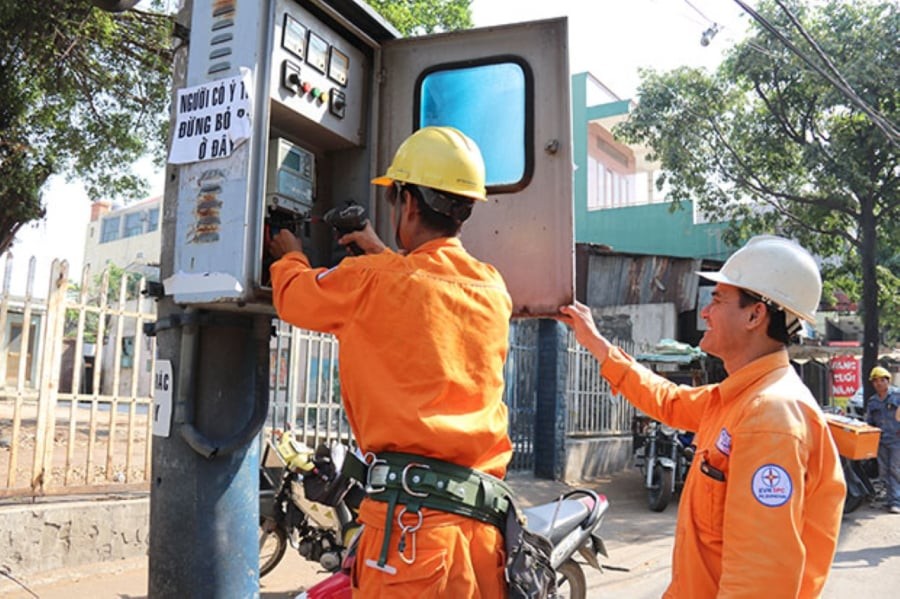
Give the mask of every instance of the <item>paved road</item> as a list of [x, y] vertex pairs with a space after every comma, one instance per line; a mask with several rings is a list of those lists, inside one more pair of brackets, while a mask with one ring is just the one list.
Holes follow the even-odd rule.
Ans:
[[[627, 570], [587, 571], [589, 597], [608, 599], [654, 599], [660, 597], [669, 580], [669, 567], [677, 505], [671, 505], [664, 513], [652, 513], [647, 508], [640, 478], [634, 470], [594, 481], [588, 485], [607, 495], [611, 506], [602, 528], [609, 554], [606, 564]], [[865, 505], [856, 512], [845, 517], [838, 549], [831, 576], [825, 588], [824, 599], [896, 597], [900, 583], [900, 517]], [[12, 599], [72, 599], [84, 597], [94, 599], [137, 599], [147, 597], [147, 559], [141, 558], [89, 568], [54, 573], [40, 581], [28, 583], [35, 596], [23, 590], [0, 595]], [[266, 599], [287, 599], [323, 577], [315, 567], [289, 551], [284, 561], [261, 582], [261, 598]], [[524, 477], [511, 480], [523, 504], [530, 505], [551, 500], [566, 488], [563, 484]]]

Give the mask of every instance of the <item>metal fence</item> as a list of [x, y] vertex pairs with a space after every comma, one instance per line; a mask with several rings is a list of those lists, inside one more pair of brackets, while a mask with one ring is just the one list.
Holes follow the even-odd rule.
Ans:
[[[567, 373], [566, 392], [567, 402], [566, 435], [573, 437], [604, 436], [630, 433], [634, 407], [620, 395], [612, 393], [609, 384], [600, 374], [599, 365], [593, 355], [577, 343], [572, 332], [568, 330], [567, 349]], [[615, 344], [634, 356], [634, 345], [629, 342], [616, 340]]]
[[537, 405], [538, 345], [538, 320], [522, 320], [511, 323], [509, 350], [504, 372], [505, 388], [504, 400], [509, 410], [509, 433], [514, 451], [508, 470], [513, 471], [533, 472], [535, 462], [534, 450], [535, 420]]
[[80, 285], [70, 288], [67, 262], [53, 261], [46, 300], [34, 296], [35, 260], [30, 260], [24, 296], [10, 294], [11, 266], [8, 257], [0, 300], [0, 491], [0, 497], [73, 493], [144, 486], [150, 475], [150, 383], [155, 362], [155, 339], [143, 337], [143, 322], [156, 320], [150, 301], [141, 298], [135, 290], [143, 288], [143, 281], [124, 273], [115, 278], [108, 269], [93, 280], [88, 269], [83, 271]]
[[268, 425], [273, 428], [294, 430], [296, 436], [312, 447], [337, 441], [348, 444], [352, 441], [348, 422], [341, 403], [340, 386], [338, 374], [338, 341], [331, 335], [296, 328], [277, 320], [276, 333], [270, 345], [270, 410]]
[[[350, 428], [340, 400], [340, 386], [338, 374], [338, 341], [330, 335], [297, 329], [279, 321], [270, 349], [270, 409], [268, 427], [278, 429], [292, 429], [297, 437], [311, 447], [336, 442], [352, 444]], [[534, 466], [533, 443], [537, 393], [537, 321], [518, 321], [511, 324], [509, 353], [504, 372], [506, 383], [504, 399], [509, 409], [510, 435], [514, 448], [510, 470], [532, 470]]]
[[[151, 461], [151, 386], [156, 354], [155, 338], [143, 335], [143, 323], [155, 321], [155, 304], [138, 293], [145, 283], [131, 274], [108, 271], [93, 276], [85, 269], [79, 285], [69, 284], [66, 262], [54, 261], [46, 299], [35, 296], [35, 261], [30, 262], [25, 295], [10, 294], [11, 260], [7, 258], [0, 300], [0, 498], [147, 488]], [[278, 321], [270, 348], [270, 427], [295, 429], [310, 445], [352, 440], [340, 399], [337, 340], [329, 335], [297, 329]], [[537, 409], [538, 321], [524, 320], [511, 323], [509, 356], [505, 366], [505, 401], [509, 409], [510, 435], [515, 449], [510, 470], [529, 471], [534, 469], [535, 416]], [[568, 345], [567, 434], [573, 437], [627, 433], [632, 410], [624, 400], [611, 394], [593, 357], [577, 345], [570, 334]]]

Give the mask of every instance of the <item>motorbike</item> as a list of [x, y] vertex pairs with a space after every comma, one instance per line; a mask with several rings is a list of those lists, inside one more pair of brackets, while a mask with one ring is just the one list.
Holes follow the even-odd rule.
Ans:
[[[555, 501], [522, 510], [526, 518], [526, 528], [547, 538], [553, 546], [550, 561], [557, 575], [557, 592], [552, 599], [586, 599], [586, 578], [580, 562], [574, 559], [576, 554], [580, 555], [588, 565], [598, 570], [611, 569], [624, 570], [599, 563], [598, 555], [608, 557], [599, 529], [609, 505], [605, 496], [586, 489], [575, 489], [563, 495]], [[296, 599], [351, 599], [351, 583], [349, 573], [355, 559], [352, 549], [343, 563], [343, 569], [300, 594]]]
[[330, 448], [322, 444], [315, 450], [296, 440], [290, 432], [275, 431], [273, 438], [268, 440], [261, 461], [260, 477], [259, 568], [261, 578], [271, 572], [281, 561], [289, 544], [305, 559], [319, 563], [325, 571], [334, 572], [339, 570], [350, 538], [358, 527], [355, 516], [363, 490], [339, 474], [344, 448], [340, 444]]
[[642, 414], [635, 414], [632, 421], [633, 448], [635, 463], [644, 476], [646, 488], [648, 492], [648, 506], [651, 511], [663, 512], [675, 494], [679, 493], [685, 481], [694, 456], [693, 433], [675, 429]]
[[[854, 459], [854, 456], [843, 453], [842, 445], [838, 444], [839, 457], [846, 485], [846, 492], [843, 513], [847, 514], [857, 510], [866, 500], [873, 504], [883, 499], [886, 493], [886, 489], [883, 482], [879, 478], [877, 458]], [[854, 417], [852, 407], [849, 416], [840, 407], [832, 406], [822, 409], [830, 420], [836, 418], [841, 424], [864, 425], [863, 421]]]
[[882, 495], [882, 490], [877, 487], [875, 480], [878, 475], [878, 467], [876, 459], [853, 460], [841, 455], [840, 460], [847, 488], [843, 513], [851, 513], [860, 507], [864, 501], [875, 502]]

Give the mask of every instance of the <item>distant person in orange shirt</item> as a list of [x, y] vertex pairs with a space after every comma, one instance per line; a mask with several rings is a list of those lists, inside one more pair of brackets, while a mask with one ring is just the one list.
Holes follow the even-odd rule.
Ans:
[[694, 439], [697, 449], [681, 498], [673, 552], [672, 579], [664, 598], [694, 599], [747, 597], [809, 598], [820, 597], [834, 556], [840, 525], [845, 489], [838, 453], [819, 406], [790, 364], [786, 346], [801, 327], [800, 319], [813, 323], [821, 292], [821, 279], [815, 262], [807, 251], [790, 240], [773, 236], [756, 236], [728, 259], [720, 271], [697, 273], [716, 283], [711, 303], [700, 313], [708, 325], [699, 348], [722, 359], [728, 376], [722, 383], [693, 388], [676, 385], [644, 368], [598, 333], [589, 308], [580, 304], [560, 308], [564, 319], [573, 329], [577, 338], [601, 363], [601, 373], [617, 391], [652, 417], [677, 428], [698, 431]]
[[477, 145], [460, 131], [447, 127], [426, 127], [415, 132], [402, 143], [385, 175], [372, 182], [386, 188], [399, 252], [387, 248], [368, 224], [364, 230], [343, 236], [338, 242], [360, 246], [366, 255], [346, 258], [332, 269], [312, 268], [298, 239], [284, 229], [270, 242], [270, 251], [277, 260], [271, 267], [274, 304], [281, 319], [300, 327], [332, 333], [339, 339], [341, 393], [352, 431], [366, 459], [370, 492], [360, 509], [363, 532], [351, 577], [354, 597], [475, 598], [495, 599], [505, 596], [503, 537], [499, 525], [505, 512], [504, 489], [498, 485], [512, 454], [506, 407], [502, 400], [512, 302], [502, 278], [495, 268], [468, 255], [457, 236], [475, 204], [486, 200], [484, 163]]

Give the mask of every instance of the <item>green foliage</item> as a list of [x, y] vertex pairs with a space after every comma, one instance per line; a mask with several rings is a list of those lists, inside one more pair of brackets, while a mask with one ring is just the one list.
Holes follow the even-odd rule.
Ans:
[[[672, 201], [694, 199], [711, 218], [732, 223], [726, 240], [736, 245], [754, 233], [776, 233], [795, 238], [822, 258], [827, 300], [829, 290], [840, 288], [855, 300], [877, 295], [881, 323], [881, 337], [890, 340], [900, 337], [898, 274], [900, 270], [900, 227], [894, 226], [900, 216], [900, 175], [897, 137], [890, 138], [842, 92], [807, 65], [774, 36], [760, 27], [757, 32], [731, 49], [725, 62], [713, 73], [685, 68], [666, 73], [643, 71], [639, 106], [616, 132], [628, 142], [648, 145], [660, 162]], [[765, 0], [757, 10], [818, 66], [829, 70], [780, 5], [787, 7], [861, 98], [895, 127], [900, 120], [900, 10], [895, 2], [870, 0], [810, 2]]]
[[[161, 165], [164, 155], [171, 76], [171, 18], [156, 12], [131, 11], [115, 15], [93, 8], [88, 0], [45, 0], [41, 2], [0, 1], [0, 190], [0, 253], [5, 251], [20, 226], [43, 215], [39, 189], [52, 173], [83, 181], [91, 198], [144, 194], [146, 183], [131, 172], [131, 164], [150, 152]], [[162, 1], [155, 0], [150, 7], [161, 11]]]
[[[107, 305], [115, 305], [119, 303], [123, 283], [125, 287], [124, 298], [125, 303], [140, 298], [143, 278], [141, 274], [127, 271], [113, 264], [108, 264], [105, 271], [94, 276], [92, 281], [85, 293], [85, 303], [95, 309], [84, 311], [83, 338], [86, 343], [96, 343], [99, 329], [99, 310], [105, 296]], [[66, 312], [66, 318], [64, 328], [64, 334], [68, 339], [77, 336], [78, 322], [80, 310], [69, 307]], [[68, 290], [69, 301], [78, 302], [82, 295], [81, 286], [70, 282]], [[106, 330], [108, 334], [109, 316], [105, 320]]]
[[472, 0], [367, 0], [367, 2], [405, 36], [421, 35], [472, 28], [470, 4]]

